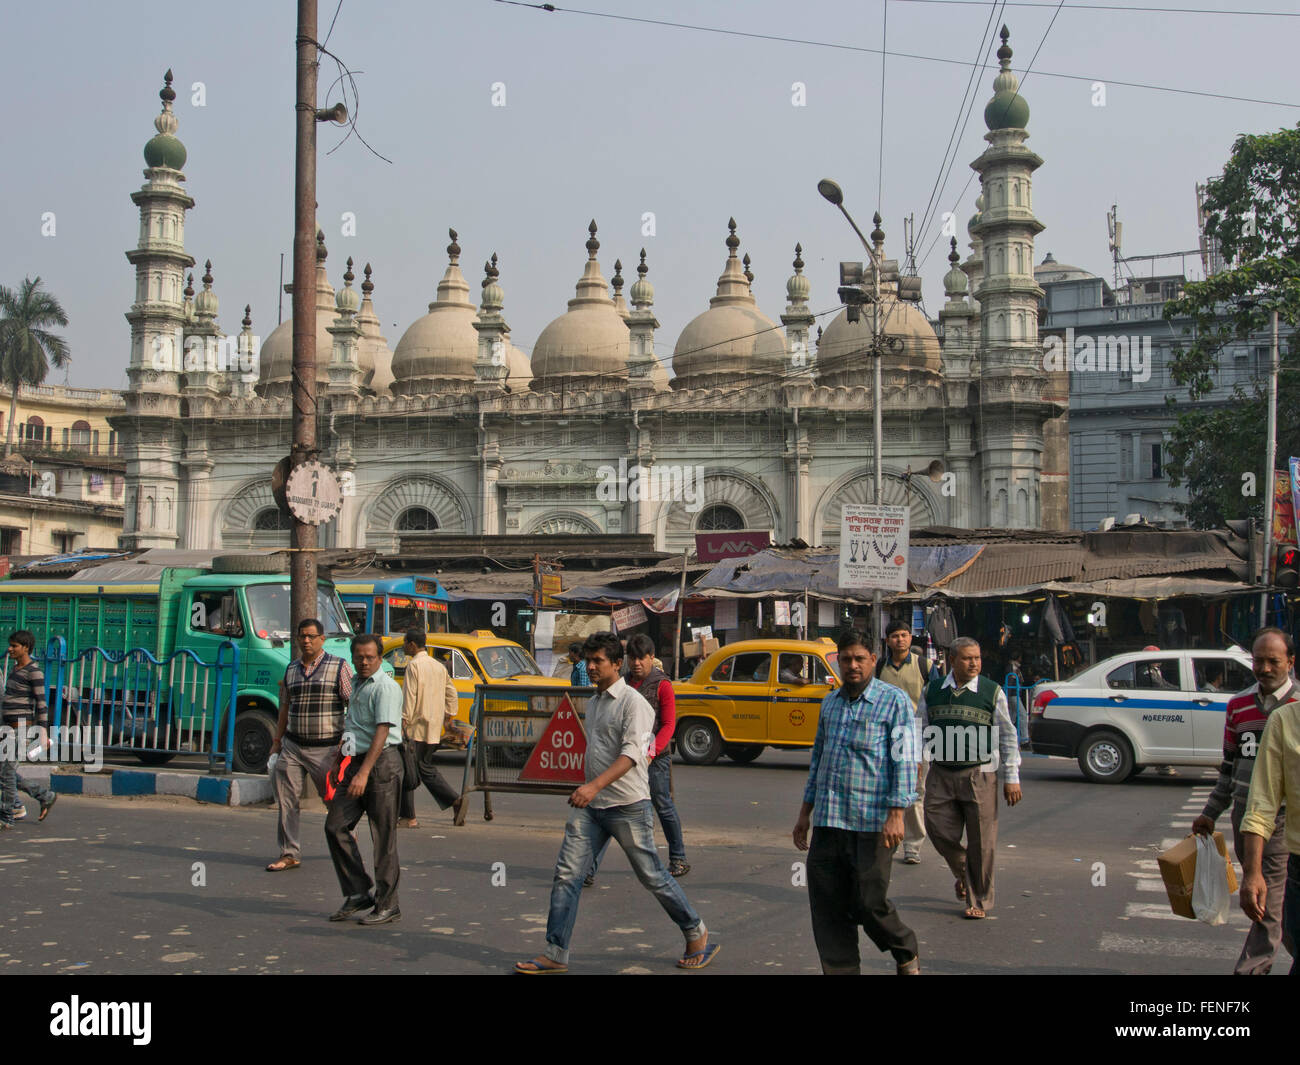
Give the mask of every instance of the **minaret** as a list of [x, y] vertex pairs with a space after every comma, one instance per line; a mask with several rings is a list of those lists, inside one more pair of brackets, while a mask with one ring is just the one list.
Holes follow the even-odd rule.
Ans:
[[168, 69], [161, 92], [162, 110], [154, 122], [157, 133], [144, 147], [146, 183], [130, 196], [139, 209], [140, 227], [137, 247], [125, 254], [136, 270], [135, 300], [126, 315], [132, 331], [125, 413], [111, 420], [122, 441], [126, 486], [122, 543], [126, 548], [177, 547], [178, 522], [180, 375], [183, 364], [183, 335], [187, 324], [182, 292], [186, 270], [196, 264], [184, 247], [185, 216], [195, 202], [183, 189], [186, 148], [175, 135], [179, 122], [172, 109], [176, 94], [172, 87], [173, 73]]
[[337, 316], [327, 328], [333, 339], [331, 358], [328, 367], [329, 380], [328, 393], [333, 397], [359, 397], [361, 376], [358, 347], [361, 336], [361, 326], [358, 315], [362, 305], [362, 296], [351, 286], [356, 276], [353, 272], [353, 259], [348, 257], [343, 287], [337, 291], [335, 299]]
[[[201, 402], [226, 390], [226, 374], [219, 361], [219, 342], [222, 335], [216, 321], [219, 309], [218, 299], [213, 289], [212, 261], [206, 260], [203, 278], [203, 289], [192, 298], [192, 322], [186, 330], [186, 350], [184, 360], [184, 392], [187, 397]], [[205, 412], [191, 404], [189, 412], [191, 416], [200, 416]], [[192, 282], [186, 289], [188, 303], [192, 290]]]
[[942, 495], [948, 508], [945, 523], [960, 528], [971, 527], [973, 516], [980, 512], [979, 499], [972, 483], [973, 433], [976, 412], [969, 404], [971, 382], [976, 378], [977, 314], [965, 297], [969, 279], [960, 264], [956, 238], [952, 237], [950, 245], [950, 268], [944, 278], [946, 302], [939, 314], [943, 338], [941, 351], [946, 412], [945, 423], [946, 436], [944, 461], [947, 472], [953, 474], [956, 493]]
[[811, 291], [810, 281], [803, 273], [802, 246], [797, 242], [793, 264], [794, 274], [788, 279], [786, 288], [789, 302], [780, 318], [785, 327], [791, 358], [790, 375], [797, 379], [807, 379], [811, 384], [815, 378], [815, 358], [811, 348], [809, 331], [816, 318], [810, 311], [807, 302]]
[[1041, 400], [1045, 378], [1037, 327], [1038, 306], [1043, 294], [1033, 277], [1033, 237], [1045, 228], [1032, 214], [1032, 174], [1044, 161], [1025, 146], [1029, 109], [1012, 71], [1008, 29], [1001, 30], [1000, 69], [993, 82], [995, 92], [984, 111], [989, 148], [971, 165], [980, 174], [985, 201], [975, 231], [983, 245], [983, 275], [974, 294], [980, 303], [982, 349], [979, 369], [980, 405], [981, 494], [985, 521], [994, 528], [1036, 528], [1041, 526], [1041, 480], [1044, 418], [1052, 416]]
[[508, 374], [506, 347], [510, 329], [502, 314], [504, 294], [498, 282], [497, 256], [495, 252], [486, 264], [478, 315], [473, 325], [478, 334], [479, 346], [475, 366], [474, 390], [482, 399], [502, 394]]
[[637, 268], [638, 280], [633, 283], [630, 290], [633, 310], [625, 315], [630, 331], [630, 348], [628, 366], [628, 391], [634, 400], [644, 398], [657, 387], [654, 376], [657, 361], [654, 351], [654, 332], [660, 325], [653, 312], [654, 286], [647, 280], [648, 268], [646, 261], [646, 251], [642, 247]]

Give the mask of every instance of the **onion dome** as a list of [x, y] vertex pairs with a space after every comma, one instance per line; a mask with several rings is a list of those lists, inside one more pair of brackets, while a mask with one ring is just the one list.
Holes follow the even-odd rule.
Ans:
[[560, 387], [621, 388], [626, 382], [630, 343], [628, 327], [618, 311], [595, 255], [600, 245], [596, 237], [597, 227], [594, 219], [588, 227], [590, 236], [586, 243], [588, 257], [583, 274], [577, 283], [575, 297], [568, 302], [568, 312], [546, 325], [534, 346], [531, 363], [534, 379], [531, 386], [535, 391], [552, 391]]
[[477, 310], [469, 297], [470, 287], [459, 266], [461, 251], [456, 230], [449, 228], [448, 265], [438, 286], [435, 301], [428, 303], [428, 313], [410, 325], [397, 344], [392, 361], [393, 393], [402, 395], [471, 390], [475, 376], [474, 365], [478, 347], [478, 335], [473, 326]]
[[951, 299], [960, 299], [965, 295], [968, 284], [968, 279], [963, 271], [959, 267], [960, 255], [957, 251], [957, 245], [956, 238], [952, 236], [950, 253], [948, 257], [950, 264], [950, 270], [945, 274], [944, 281], [945, 294]]
[[361, 335], [357, 345], [359, 367], [362, 373], [362, 386], [379, 395], [389, 395], [394, 378], [391, 368], [393, 355], [381, 330], [380, 322], [372, 304], [372, 294], [375, 286], [371, 279], [372, 271], [371, 265], [367, 263], [364, 268], [364, 279], [361, 285], [362, 301], [357, 317], [357, 322], [361, 329]]
[[740, 244], [734, 219], [729, 219], [728, 256], [709, 309], [689, 322], [678, 338], [673, 354], [674, 388], [723, 387], [753, 382], [757, 378], [778, 379], [785, 373], [788, 352], [783, 331], [759, 310], [736, 251]]
[[337, 291], [335, 299], [335, 304], [340, 316], [357, 314], [361, 305], [361, 295], [351, 287], [355, 276], [353, 269], [354, 261], [350, 256], [347, 261], [347, 269], [344, 275], [344, 288]]
[[630, 298], [634, 307], [638, 309], [651, 307], [654, 301], [654, 287], [646, 278], [649, 269], [646, 263], [646, 252], [643, 247], [640, 251], [640, 261], [637, 267], [638, 280], [631, 285], [630, 292]]
[[1041, 263], [1034, 268], [1034, 279], [1039, 284], [1050, 283], [1070, 280], [1093, 279], [1096, 275], [1080, 267], [1057, 262], [1050, 251]]
[[162, 111], [153, 121], [158, 134], [148, 141], [144, 148], [144, 159], [150, 168], [161, 167], [182, 170], [187, 158], [187, 152], [182, 142], [174, 136], [178, 126], [178, 119], [172, 109], [176, 94], [171, 85], [174, 76], [169, 68], [164, 77], [165, 84], [159, 95], [162, 100]]
[[1010, 30], [1004, 24], [1000, 34], [1002, 43], [997, 52], [1001, 70], [993, 79], [994, 95], [986, 106], [983, 117], [989, 131], [1010, 128], [1025, 129], [1030, 114], [1028, 104], [1018, 91], [1019, 79], [1011, 72], [1010, 61], [1013, 53], [1008, 43]]
[[211, 272], [212, 264], [208, 259], [205, 263], [205, 272], [202, 278], [203, 288], [194, 299], [194, 312], [196, 317], [215, 319], [218, 313], [219, 305], [218, 297], [212, 290], [214, 279]]
[[[293, 353], [293, 324], [291, 315], [271, 332], [262, 345], [258, 389], [261, 394], [269, 396], [288, 396], [291, 392]], [[337, 316], [335, 293], [327, 278], [326, 265], [327, 253], [323, 232], [318, 227], [317, 236], [315, 292], [316, 296], [316, 313], [315, 318], [317, 383], [322, 389], [328, 385], [328, 368], [333, 347], [333, 338], [327, 329]], [[292, 292], [292, 284], [285, 284], [285, 292]]]
[[802, 272], [805, 265], [801, 257], [802, 249], [801, 244], [797, 243], [795, 247], [795, 258], [793, 262], [794, 273], [786, 283], [788, 299], [791, 304], [801, 304], [806, 302], [811, 292], [811, 285], [809, 280]]
[[614, 266], [615, 271], [611, 283], [613, 291], [613, 300], [616, 310], [626, 322], [629, 312], [628, 305], [622, 294], [622, 289], [625, 283], [622, 273], [622, 267], [621, 260], [616, 260]]
[[[939, 373], [942, 366], [940, 348], [936, 334], [927, 317], [914, 303], [897, 299], [897, 282], [881, 280], [879, 311], [882, 337], [886, 338], [881, 371], [921, 371]], [[849, 323], [846, 308], [828, 325], [819, 340], [817, 363], [819, 384], [831, 387], [871, 386], [873, 381], [872, 350], [873, 308], [865, 305], [857, 322]], [[871, 235], [877, 255], [883, 260], [883, 234], [878, 213], [875, 217], [876, 226]], [[890, 338], [902, 344], [889, 344]]]

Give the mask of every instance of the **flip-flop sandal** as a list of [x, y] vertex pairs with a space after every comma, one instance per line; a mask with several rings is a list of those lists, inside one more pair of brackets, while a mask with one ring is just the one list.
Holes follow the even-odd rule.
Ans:
[[984, 919], [987, 915], [981, 908], [972, 906], [967, 908], [963, 914], [964, 918], [973, 920]]
[[685, 969], [699, 969], [708, 965], [720, 950], [720, 944], [710, 942], [702, 950], [687, 954], [677, 961], [677, 967]]
[[301, 863], [299, 859], [294, 858], [287, 856], [282, 856], [280, 859], [267, 865], [265, 870], [274, 872], [290, 870], [298, 867]]
[[966, 898], [966, 888], [963, 880], [959, 880], [955, 882], [955, 890], [956, 898], [960, 901], [964, 901]]
[[532, 960], [517, 962], [514, 969], [518, 974], [531, 975], [543, 975], [564, 973], [568, 971], [566, 965], [557, 965], [543, 966]]

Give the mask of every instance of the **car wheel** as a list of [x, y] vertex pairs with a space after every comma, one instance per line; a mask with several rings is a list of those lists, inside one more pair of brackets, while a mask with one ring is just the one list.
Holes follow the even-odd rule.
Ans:
[[257, 710], [246, 710], [236, 716], [234, 732], [233, 768], [236, 772], [249, 773], [264, 773], [275, 733], [276, 721], [268, 712]]
[[1078, 755], [1078, 763], [1085, 776], [1092, 782], [1110, 784], [1122, 783], [1133, 773], [1133, 755], [1128, 742], [1114, 732], [1100, 731], [1086, 737]]
[[509, 768], [522, 768], [528, 761], [533, 749], [531, 745], [504, 745], [498, 748], [500, 758], [503, 765]]
[[709, 765], [715, 763], [722, 750], [722, 742], [716, 726], [708, 719], [689, 719], [680, 726], [676, 734], [678, 751], [685, 763], [693, 765]]
[[741, 764], [747, 764], [755, 760], [765, 748], [762, 744], [726, 744], [723, 749], [723, 753], [732, 761]]
[[155, 751], [142, 751], [135, 754], [136, 759], [142, 764], [148, 766], [157, 766], [166, 764], [172, 760], [175, 756], [175, 752]]

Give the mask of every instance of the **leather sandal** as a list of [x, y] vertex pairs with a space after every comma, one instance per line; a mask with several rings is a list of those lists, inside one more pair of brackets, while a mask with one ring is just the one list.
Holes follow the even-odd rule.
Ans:
[[285, 871], [296, 868], [301, 864], [300, 859], [285, 855], [266, 866], [266, 871], [276, 872]]

